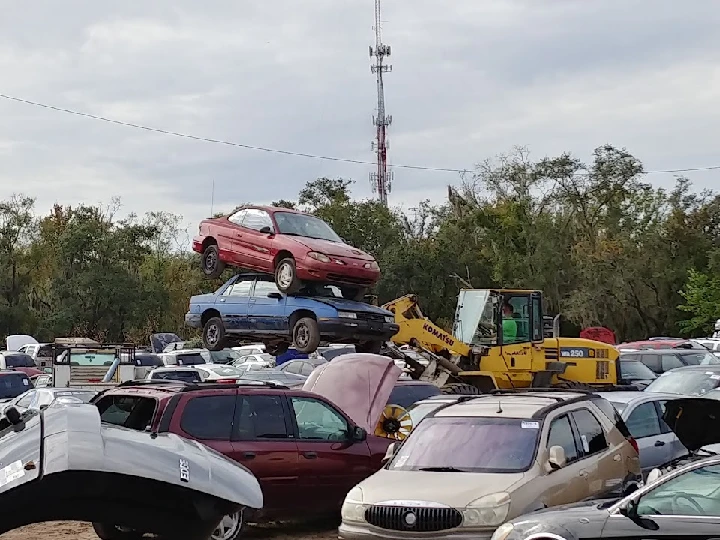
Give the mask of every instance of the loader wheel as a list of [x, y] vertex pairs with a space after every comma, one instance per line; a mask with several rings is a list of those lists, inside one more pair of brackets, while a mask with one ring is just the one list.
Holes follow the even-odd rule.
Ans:
[[360, 353], [364, 353], [379, 354], [382, 348], [384, 343], [381, 341], [369, 341], [354, 345], [356, 352]]
[[297, 351], [301, 353], [308, 354], [316, 351], [320, 343], [320, 333], [316, 319], [308, 317], [303, 317], [296, 322], [292, 330], [293, 342]]
[[302, 282], [297, 277], [296, 265], [295, 260], [291, 257], [280, 260], [275, 269], [275, 283], [280, 291], [288, 295], [298, 293], [302, 286]]
[[203, 327], [202, 336], [203, 346], [210, 351], [219, 351], [225, 348], [226, 344], [226, 332], [221, 318], [217, 317], [212, 317], [207, 321]]
[[451, 395], [478, 395], [482, 394], [479, 388], [469, 384], [465, 383], [450, 383], [443, 386], [441, 390], [444, 394]]
[[220, 260], [218, 247], [215, 243], [207, 247], [204, 251], [201, 259], [203, 272], [206, 278], [211, 279], [216, 279], [220, 277], [225, 269], [225, 263]]
[[581, 383], [574, 381], [562, 381], [553, 387], [558, 388], [572, 390], [589, 391], [593, 391], [593, 388], [589, 385]]

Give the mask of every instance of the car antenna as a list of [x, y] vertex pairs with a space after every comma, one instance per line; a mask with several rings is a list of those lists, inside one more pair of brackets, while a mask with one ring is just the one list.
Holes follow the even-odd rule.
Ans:
[[498, 410], [495, 412], [499, 414], [503, 413], [502, 407], [501, 405], [501, 401], [499, 398], [498, 403]]

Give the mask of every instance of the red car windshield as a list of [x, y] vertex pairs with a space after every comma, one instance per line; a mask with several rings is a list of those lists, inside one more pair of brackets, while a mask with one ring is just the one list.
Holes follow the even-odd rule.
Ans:
[[286, 212], [275, 212], [274, 216], [277, 227], [277, 232], [281, 234], [292, 235], [343, 243], [343, 241], [333, 230], [327, 223], [318, 218], [305, 214]]
[[532, 463], [538, 442], [539, 432], [539, 422], [508, 418], [466, 417], [430, 417], [420, 422], [388, 466], [389, 470], [455, 472], [515, 472], [527, 470]]

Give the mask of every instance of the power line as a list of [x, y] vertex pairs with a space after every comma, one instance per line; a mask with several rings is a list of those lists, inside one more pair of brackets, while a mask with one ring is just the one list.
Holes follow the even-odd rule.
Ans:
[[[376, 162], [312, 154], [257, 146], [182, 133], [108, 118], [91, 114], [16, 97], [0, 93], [0, 98], [25, 104], [83, 117], [132, 128], [199, 141], [236, 147], [253, 150], [305, 158], [364, 165], [376, 165]], [[472, 172], [468, 169], [464, 169], [400, 164], [387, 165], [394, 168], [441, 172], [461, 173], [462, 174]], [[645, 171], [641, 174], [671, 174], [720, 170], [720, 165], [697, 167]]]

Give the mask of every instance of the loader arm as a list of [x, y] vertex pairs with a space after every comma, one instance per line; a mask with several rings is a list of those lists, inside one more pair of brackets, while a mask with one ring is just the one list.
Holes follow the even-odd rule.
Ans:
[[419, 307], [416, 295], [409, 294], [381, 306], [394, 314], [395, 321], [399, 326], [399, 331], [391, 338], [396, 345], [406, 345], [417, 346], [438, 355], [447, 357], [454, 356], [469, 357], [471, 353], [470, 346], [457, 339], [451, 334], [436, 325], [425, 317]]

